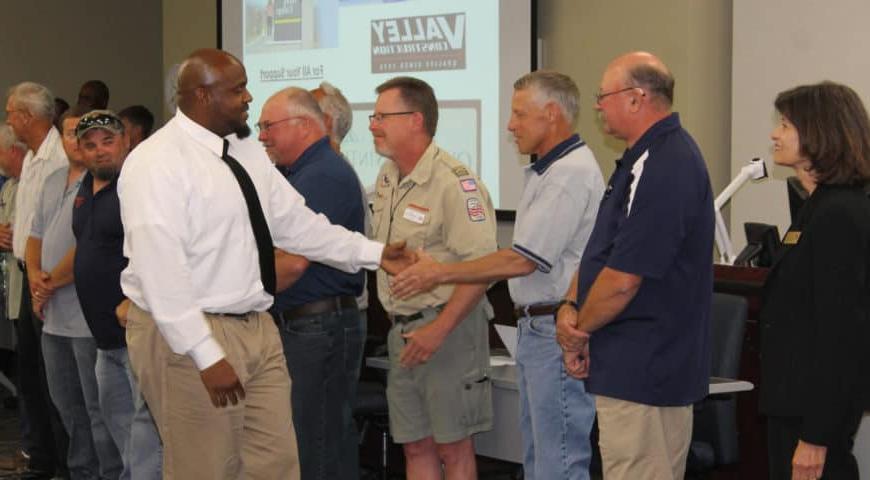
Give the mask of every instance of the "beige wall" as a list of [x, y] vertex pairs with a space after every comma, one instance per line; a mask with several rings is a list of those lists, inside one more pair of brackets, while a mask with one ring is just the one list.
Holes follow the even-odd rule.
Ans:
[[[161, 89], [165, 88], [165, 81], [167, 73], [175, 64], [179, 63], [192, 51], [200, 48], [217, 46], [217, 9], [215, 0], [163, 0], [162, 27], [163, 36], [162, 61], [162, 74]], [[165, 102], [162, 110], [166, 119], [173, 114], [166, 109]]]
[[46, 85], [57, 95], [74, 104], [79, 87], [87, 79], [102, 79], [110, 88], [110, 108], [117, 110], [132, 104], [143, 104], [158, 116], [162, 110], [161, 67], [161, 2], [134, 0], [88, 0], [88, 2], [32, 2], [18, 1], [5, 3], [0, 50], [3, 66], [0, 70], [0, 83], [5, 99], [5, 90], [12, 85], [29, 79]]
[[647, 50], [659, 56], [671, 69], [676, 79], [675, 110], [680, 112], [683, 124], [693, 135], [704, 153], [715, 192], [719, 191], [728, 183], [730, 172], [731, 20], [731, 0], [663, 0], [652, 2], [632, 0], [539, 0], [539, 35], [543, 41], [543, 66], [569, 74], [576, 80], [581, 91], [581, 116], [578, 129], [598, 158], [606, 177], [613, 171], [615, 161], [621, 154], [625, 145], [604, 136], [592, 107], [602, 72], [610, 60], [621, 53], [633, 50]]

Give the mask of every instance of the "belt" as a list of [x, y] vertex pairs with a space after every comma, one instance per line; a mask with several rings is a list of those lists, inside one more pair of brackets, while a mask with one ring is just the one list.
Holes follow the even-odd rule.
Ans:
[[338, 313], [344, 310], [358, 310], [358, 306], [355, 298], [351, 296], [337, 296], [304, 304], [296, 307], [291, 308], [279, 313], [278, 316], [284, 320], [290, 320], [302, 317], [322, 314], [327, 313]]
[[400, 324], [406, 324], [424, 318], [424, 312], [431, 310], [435, 310], [436, 314], [443, 310], [444, 304], [433, 307], [429, 307], [413, 314], [408, 315], [392, 314], [388, 314], [389, 318], [393, 324], [399, 323]]
[[519, 318], [539, 316], [555, 315], [560, 303], [558, 302], [549, 302], [545, 303], [539, 303], [522, 306], [517, 306], [514, 310], [514, 316], [519, 319]]
[[255, 314], [259, 312], [253, 312], [237, 313], [213, 312], [204, 312], [205, 314], [215, 316], [225, 317], [235, 319], [242, 320], [246, 319], [250, 315]]

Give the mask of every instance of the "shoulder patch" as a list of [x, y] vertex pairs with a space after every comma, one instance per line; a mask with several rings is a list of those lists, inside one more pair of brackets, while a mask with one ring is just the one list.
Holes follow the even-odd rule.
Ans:
[[381, 181], [381, 185], [384, 187], [386, 187], [390, 185], [390, 181], [388, 176], [387, 174], [383, 174]]
[[477, 191], [477, 187], [476, 182], [473, 178], [469, 178], [460, 180], [461, 189], [465, 192], [472, 192]]
[[469, 172], [466, 167], [462, 166], [459, 166], [452, 168], [452, 172], [458, 177], [468, 176]]
[[472, 197], [467, 199], [467, 211], [469, 218], [472, 222], [481, 222], [486, 220], [485, 210], [481, 201], [476, 197]]

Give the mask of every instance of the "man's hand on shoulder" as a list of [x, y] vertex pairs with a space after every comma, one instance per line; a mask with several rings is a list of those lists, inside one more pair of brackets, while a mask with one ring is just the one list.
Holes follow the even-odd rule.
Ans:
[[230, 403], [233, 405], [237, 405], [239, 401], [245, 399], [245, 392], [236, 373], [233, 368], [227, 360], [223, 358], [216, 363], [205, 369], [200, 372], [201, 378], [204, 385], [209, 394], [213, 405], [218, 408], [226, 407]]
[[395, 275], [412, 265], [417, 261], [417, 255], [406, 247], [406, 241], [400, 241], [385, 245], [381, 259], [381, 266], [389, 275]]
[[405, 299], [423, 292], [428, 292], [440, 284], [444, 266], [431, 256], [422, 250], [416, 252], [418, 258], [417, 262], [402, 271], [395, 277], [391, 283], [391, 290], [393, 295], [401, 299]]

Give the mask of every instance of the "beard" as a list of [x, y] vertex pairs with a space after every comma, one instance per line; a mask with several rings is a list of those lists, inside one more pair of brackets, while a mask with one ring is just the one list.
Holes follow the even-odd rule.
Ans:
[[116, 168], [108, 166], [100, 166], [102, 167], [97, 167], [91, 170], [91, 174], [96, 178], [102, 181], [110, 181], [117, 175], [118, 171]]
[[244, 139], [251, 135], [251, 129], [247, 123], [243, 123], [242, 125], [237, 126], [233, 133], [235, 133], [239, 139]]

